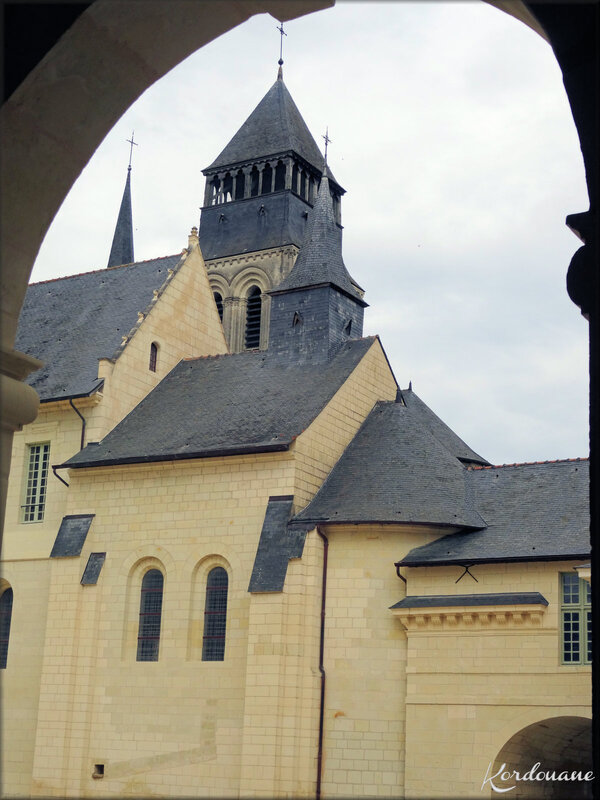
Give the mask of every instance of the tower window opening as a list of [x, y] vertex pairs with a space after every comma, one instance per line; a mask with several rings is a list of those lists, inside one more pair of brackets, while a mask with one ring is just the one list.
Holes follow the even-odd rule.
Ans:
[[284, 163], [279, 159], [275, 171], [275, 176], [274, 191], [280, 191], [285, 189], [285, 181], [286, 167]]
[[300, 196], [304, 199], [306, 199], [306, 193], [307, 185], [306, 172], [302, 169], [300, 180]]
[[213, 295], [216, 305], [220, 320], [223, 321], [223, 298], [219, 292], [213, 292]]
[[223, 183], [223, 202], [230, 202], [233, 198], [233, 179], [229, 171], [225, 176]]
[[299, 171], [297, 163], [294, 162], [292, 172], [292, 191], [298, 195], [298, 179]]
[[227, 603], [228, 585], [228, 575], [224, 567], [215, 567], [209, 573], [207, 579], [204, 618], [202, 661], [224, 661], [225, 647]]
[[314, 176], [310, 175], [308, 183], [308, 202], [312, 205], [315, 201], [315, 183]]
[[235, 181], [235, 200], [244, 199], [245, 185], [245, 176], [241, 168], [237, 173]]
[[137, 661], [158, 661], [161, 623], [163, 588], [163, 575], [158, 569], [151, 569], [145, 574], [142, 582], [140, 602]]
[[253, 286], [249, 291], [247, 298], [246, 325], [245, 334], [245, 349], [255, 349], [259, 347], [260, 343], [261, 319], [261, 291], [257, 286]]
[[149, 366], [149, 370], [153, 372], [157, 371], [158, 346], [154, 341], [150, 347]]
[[252, 168], [251, 173], [251, 177], [250, 196], [254, 197], [258, 195], [259, 183], [259, 172], [255, 164]]
[[219, 203], [220, 181], [217, 175], [211, 182], [212, 190], [211, 201], [211, 205], [215, 205]]
[[273, 171], [269, 163], [267, 163], [264, 168], [262, 172], [262, 187], [261, 194], [267, 194], [271, 192], [271, 190]]
[[12, 611], [13, 599], [13, 592], [12, 588], [6, 588], [0, 597], [0, 669], [5, 669], [7, 665], [8, 648], [9, 644]]

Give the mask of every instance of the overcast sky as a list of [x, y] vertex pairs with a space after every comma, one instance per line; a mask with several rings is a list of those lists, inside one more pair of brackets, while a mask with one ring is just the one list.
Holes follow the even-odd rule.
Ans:
[[[334, 8], [290, 22], [284, 42], [284, 80], [317, 142], [329, 126], [329, 162], [337, 179], [347, 191], [342, 202], [345, 262], [352, 276], [366, 291], [365, 335], [379, 334], [401, 387], [408, 385], [474, 449], [495, 464], [586, 456], [588, 451], [587, 324], [566, 294], [565, 277], [570, 258], [580, 244], [564, 224], [565, 215], [589, 208], [578, 141], [558, 67], [549, 45], [521, 23], [483, 2], [339, 3]], [[178, 253], [186, 244], [190, 228], [197, 224], [205, 184], [200, 170], [212, 162], [274, 82], [280, 53], [276, 20], [261, 14], [202, 49], [149, 89], [125, 114], [94, 155], [61, 208], [41, 248], [31, 279], [37, 281], [106, 267], [125, 179], [131, 131], [135, 130], [132, 181], [136, 260]]]

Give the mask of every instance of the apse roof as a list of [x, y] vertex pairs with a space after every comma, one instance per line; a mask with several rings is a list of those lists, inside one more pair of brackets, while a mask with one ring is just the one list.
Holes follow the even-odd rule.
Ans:
[[204, 174], [223, 167], [255, 160], [261, 157], [293, 151], [321, 172], [324, 158], [282, 79], [278, 78], [220, 154], [203, 172]]
[[484, 530], [454, 533], [412, 550], [399, 563], [405, 566], [428, 566], [448, 564], [470, 564], [500, 561], [527, 561], [586, 557], [590, 551], [589, 516], [589, 463], [586, 458], [574, 460], [512, 465], [468, 468], [466, 472], [468, 485], [476, 508], [487, 524]]
[[346, 342], [327, 363], [290, 363], [289, 359], [266, 351], [250, 351], [242, 353], [182, 360], [99, 444], [90, 444], [67, 462], [64, 466], [79, 467], [205, 457], [285, 450], [306, 429], [348, 377], [374, 342], [376, 337]]
[[144, 311], [167, 278], [169, 269], [175, 270], [182, 257], [175, 255], [32, 284], [28, 288], [20, 317], [15, 348], [43, 361], [45, 365], [25, 379], [39, 394], [43, 401], [62, 399], [90, 394], [100, 388], [102, 382], [98, 380], [98, 359], [114, 357], [122, 343], [122, 337], [128, 335], [137, 321], [139, 311]]
[[428, 425], [430, 416], [423, 412], [424, 404], [420, 401], [411, 407], [399, 402], [378, 402], [310, 504], [294, 518], [294, 522], [337, 523], [354, 522], [409, 523], [479, 528], [486, 525], [473, 504], [467, 481], [467, 471], [454, 452], [441, 442]]

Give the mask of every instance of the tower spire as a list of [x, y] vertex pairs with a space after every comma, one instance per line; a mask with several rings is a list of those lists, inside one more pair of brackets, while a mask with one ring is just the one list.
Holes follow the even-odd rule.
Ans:
[[107, 268], [134, 262], [133, 230], [132, 217], [131, 190], [131, 165], [133, 146], [137, 146], [132, 132], [131, 140], [126, 140], [130, 145], [130, 155], [126, 181], [110, 252]]

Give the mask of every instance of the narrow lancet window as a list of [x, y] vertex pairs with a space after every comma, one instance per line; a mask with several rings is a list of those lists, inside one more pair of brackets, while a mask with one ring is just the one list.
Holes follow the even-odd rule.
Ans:
[[261, 291], [257, 286], [253, 286], [249, 291], [247, 297], [246, 323], [245, 336], [245, 349], [254, 349], [259, 348], [260, 344], [261, 320]]
[[204, 627], [202, 661], [224, 661], [225, 645], [228, 583], [228, 576], [226, 570], [222, 567], [215, 567], [209, 573], [207, 579], [204, 618]]
[[158, 345], [154, 341], [150, 346], [149, 369], [150, 371], [155, 372], [157, 371]]
[[223, 183], [223, 202], [230, 202], [233, 198], [233, 179], [229, 171], [225, 176]]
[[262, 174], [262, 189], [261, 194], [267, 194], [271, 192], [272, 177], [273, 171], [269, 163], [267, 163], [264, 168]]
[[238, 170], [235, 182], [235, 199], [239, 200], [244, 198], [245, 186], [245, 176], [242, 170]]
[[275, 171], [275, 176], [274, 191], [281, 191], [285, 189], [285, 181], [286, 167], [284, 163], [279, 159]]
[[251, 180], [250, 183], [250, 196], [254, 197], [258, 195], [259, 183], [259, 172], [256, 166], [253, 166], [250, 175]]
[[159, 652], [163, 590], [163, 575], [158, 569], [152, 569], [145, 574], [142, 582], [140, 605], [137, 656], [137, 661], [157, 661]]
[[6, 668], [7, 664], [8, 648], [9, 644], [13, 598], [13, 592], [12, 588], [6, 588], [0, 597], [0, 669]]
[[219, 292], [213, 292], [213, 296], [216, 304], [220, 320], [223, 321], [223, 298]]

